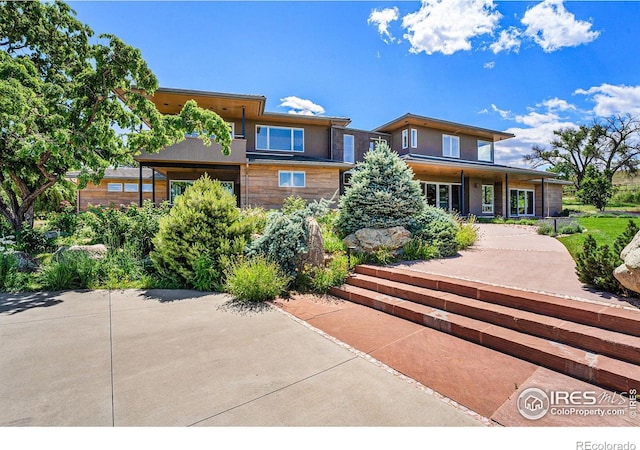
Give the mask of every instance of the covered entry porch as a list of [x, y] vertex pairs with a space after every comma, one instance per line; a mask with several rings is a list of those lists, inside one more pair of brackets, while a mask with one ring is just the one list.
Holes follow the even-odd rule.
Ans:
[[416, 178], [420, 182], [428, 204], [465, 215], [473, 214], [479, 217], [540, 217], [558, 215], [562, 208], [562, 186], [554, 181], [555, 174], [529, 169], [524, 169], [486, 163], [455, 161], [439, 158], [408, 155], [403, 158], [412, 169]]

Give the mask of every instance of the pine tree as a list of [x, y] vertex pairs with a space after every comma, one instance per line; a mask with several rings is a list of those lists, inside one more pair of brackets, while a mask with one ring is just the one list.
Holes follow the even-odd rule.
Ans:
[[387, 228], [395, 226], [406, 226], [412, 218], [421, 213], [425, 206], [425, 201], [418, 181], [414, 180], [414, 174], [410, 167], [383, 141], [379, 141], [373, 150], [366, 154], [363, 162], [359, 163], [353, 171], [351, 179], [351, 185], [340, 199], [338, 220], [335, 225], [342, 236], [346, 236], [362, 228]]

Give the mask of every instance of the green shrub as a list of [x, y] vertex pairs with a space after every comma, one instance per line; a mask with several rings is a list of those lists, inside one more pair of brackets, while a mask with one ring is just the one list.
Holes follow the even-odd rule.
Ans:
[[[622, 234], [617, 237], [614, 243], [613, 248], [615, 255], [620, 256], [622, 251], [633, 239], [639, 230], [638, 226], [636, 224], [633, 220], [629, 220], [626, 227]], [[622, 259], [620, 259], [619, 264], [622, 264]]]
[[538, 226], [537, 233], [541, 235], [555, 236], [556, 234], [554, 228], [551, 224], [545, 223], [543, 223]]
[[269, 260], [261, 254], [248, 259], [240, 258], [229, 265], [225, 272], [225, 290], [240, 301], [256, 303], [275, 299], [279, 295], [285, 291], [291, 279], [281, 271], [277, 263]]
[[50, 229], [58, 230], [68, 235], [75, 233], [79, 223], [79, 218], [76, 213], [75, 208], [69, 201], [63, 200], [60, 204], [58, 210], [50, 212], [47, 216], [47, 221]]
[[299, 256], [307, 250], [306, 243], [308, 236], [308, 230], [307, 217], [321, 217], [328, 212], [329, 201], [322, 199], [321, 201], [308, 204], [303, 210], [298, 210], [287, 214], [277, 211], [270, 213], [268, 217], [268, 223], [262, 236], [251, 243], [247, 252], [247, 256], [263, 255], [272, 261], [276, 262], [286, 275], [295, 279]]
[[334, 254], [332, 258], [328, 263], [326, 267], [317, 267], [313, 268], [305, 267], [302, 272], [297, 275], [295, 282], [296, 289], [303, 292], [310, 291], [319, 294], [326, 294], [331, 287], [343, 285], [349, 274], [348, 259], [346, 253], [340, 252]]
[[208, 252], [204, 252], [195, 259], [193, 268], [194, 270], [193, 287], [198, 290], [203, 291], [220, 290], [219, 282], [221, 278], [221, 274], [216, 269], [216, 265]]
[[458, 250], [458, 244], [457, 237], [459, 229], [459, 224], [450, 214], [441, 209], [430, 206], [426, 206], [420, 214], [412, 218], [408, 224], [408, 228], [413, 237], [421, 240], [437, 248], [441, 257], [448, 257], [456, 254]]
[[9, 281], [11, 276], [16, 270], [17, 262], [14, 256], [10, 253], [6, 253], [0, 252], [0, 291], [9, 290]]
[[459, 224], [459, 228], [456, 234], [456, 239], [458, 250], [466, 249], [474, 245], [478, 238], [479, 230], [475, 223], [476, 221], [476, 216], [471, 215], [465, 220], [459, 217], [455, 217]]
[[304, 210], [307, 205], [307, 201], [301, 197], [297, 195], [293, 195], [284, 199], [282, 209], [282, 214], [289, 214], [298, 211]]
[[558, 230], [558, 234], [575, 234], [580, 233], [582, 232], [582, 228], [579, 224], [575, 223], [572, 223], [567, 225], [561, 226]]
[[144, 262], [139, 256], [136, 247], [124, 245], [126, 246], [122, 249], [111, 250], [106, 257], [97, 261], [97, 264], [94, 284], [87, 287], [96, 288], [116, 289], [133, 288], [144, 288], [149, 286], [150, 282], [150, 278], [146, 273], [144, 267]]
[[268, 220], [268, 215], [264, 208], [258, 207], [246, 207], [241, 209], [240, 214], [240, 221], [244, 223], [248, 228], [252, 234], [262, 234], [266, 227]]
[[363, 161], [357, 164], [352, 173], [351, 184], [340, 199], [339, 208], [339, 213], [336, 223], [338, 233], [343, 237], [363, 228], [387, 228], [395, 226], [406, 226], [414, 216], [420, 214], [425, 206], [425, 201], [419, 182], [414, 180], [412, 171], [402, 159], [383, 141], [379, 141], [373, 150], [366, 153]]
[[213, 284], [221, 282], [224, 268], [224, 257], [229, 258], [242, 254], [251, 232], [250, 226], [240, 220], [240, 212], [236, 205], [235, 197], [226, 190], [217, 179], [213, 181], [205, 174], [175, 199], [174, 205], [167, 216], [162, 217], [159, 222], [159, 230], [153, 241], [155, 248], [150, 254], [152, 260], [159, 270], [172, 271], [182, 279], [184, 284], [192, 287], [196, 281], [196, 266], [201, 255], [206, 254], [210, 259]]
[[583, 243], [582, 252], [579, 252], [576, 259], [576, 272], [580, 281], [596, 288], [615, 294], [622, 293], [622, 287], [613, 275], [614, 270], [619, 264], [619, 256], [615, 255], [610, 249], [608, 245], [598, 246], [593, 236], [589, 234]]
[[428, 260], [438, 258], [440, 257], [440, 253], [437, 247], [426, 242], [418, 238], [414, 238], [403, 247], [403, 259], [408, 261], [421, 260]]
[[51, 248], [51, 242], [46, 238], [44, 230], [34, 227], [30, 227], [25, 223], [22, 228], [16, 234], [16, 239], [15, 250], [19, 251], [23, 251], [31, 255], [35, 255], [49, 251]]

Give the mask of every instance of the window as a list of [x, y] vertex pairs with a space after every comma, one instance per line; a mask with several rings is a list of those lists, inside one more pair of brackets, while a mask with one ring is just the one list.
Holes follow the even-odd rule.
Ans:
[[345, 171], [347, 172], [343, 172], [342, 176], [344, 186], [349, 186], [351, 185], [351, 181], [352, 173], [351, 171]]
[[459, 137], [455, 136], [447, 135], [443, 135], [443, 156], [447, 157], [458, 158], [460, 157], [460, 146]]
[[221, 184], [223, 188], [224, 188], [232, 194], [235, 194], [234, 189], [234, 182], [232, 181], [220, 181]]
[[[233, 122], [227, 122], [227, 124], [230, 128], [231, 129], [230, 133], [231, 139], [235, 139], [235, 123]], [[192, 138], [197, 138], [199, 137], [199, 133], [195, 131], [194, 131], [190, 133], [185, 133], [185, 137]], [[211, 138], [215, 138], [215, 134], [214, 136], [212, 133]]]
[[510, 189], [510, 215], [515, 216], [533, 216], [535, 211], [534, 194], [534, 190]]
[[150, 183], [144, 183], [143, 186], [143, 192], [153, 192], [153, 185]]
[[304, 129], [256, 125], [256, 149], [263, 150], [289, 151], [300, 152], [304, 152]]
[[176, 197], [183, 194], [186, 189], [194, 183], [194, 180], [170, 180], [170, 196], [169, 201], [172, 205]]
[[354, 135], [343, 135], [343, 158], [345, 163], [354, 163], [355, 159], [354, 144]]
[[494, 155], [493, 144], [492, 142], [477, 140], [478, 156], [478, 160], [483, 161], [494, 162]]
[[418, 136], [417, 129], [411, 129], [411, 148], [417, 148], [417, 140]]
[[482, 185], [482, 214], [494, 214], [494, 185]]
[[122, 183], [108, 183], [107, 186], [107, 192], [122, 192], [123, 188]]
[[124, 183], [124, 192], [138, 192], [138, 183]]
[[305, 187], [305, 172], [289, 171], [279, 171], [279, 187], [292, 187], [301, 188]]
[[448, 211], [460, 211], [460, 204], [461, 184], [421, 182], [422, 188], [428, 204]]
[[402, 148], [405, 149], [408, 147], [408, 130], [406, 129], [404, 130], [402, 130]]

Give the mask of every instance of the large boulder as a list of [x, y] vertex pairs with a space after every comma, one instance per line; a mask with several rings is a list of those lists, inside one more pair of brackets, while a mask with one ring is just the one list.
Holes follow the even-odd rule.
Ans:
[[317, 222], [313, 217], [306, 217], [308, 235], [306, 245], [307, 251], [298, 256], [297, 265], [298, 270], [301, 271], [306, 266], [307, 268], [314, 267], [312, 268], [324, 266], [324, 248], [321, 228]]
[[361, 229], [343, 239], [345, 243], [348, 247], [355, 247], [356, 251], [368, 253], [373, 253], [379, 250], [384, 249], [389, 251], [395, 254], [411, 240], [411, 234], [408, 230], [401, 226], [397, 226], [385, 229], [371, 228], [367, 228]]
[[638, 232], [627, 246], [623, 250], [620, 255], [624, 262], [614, 270], [614, 276], [620, 283], [625, 288], [635, 292], [640, 292], [640, 232]]
[[38, 264], [37, 260], [25, 252], [22, 251], [12, 252], [12, 256], [15, 258], [16, 264], [16, 270], [23, 272], [33, 272], [38, 268]]

